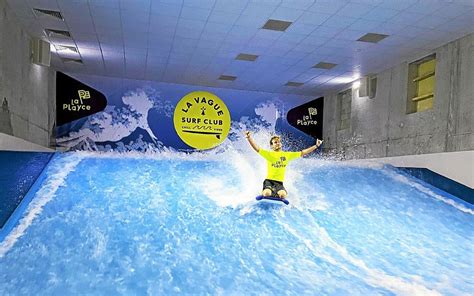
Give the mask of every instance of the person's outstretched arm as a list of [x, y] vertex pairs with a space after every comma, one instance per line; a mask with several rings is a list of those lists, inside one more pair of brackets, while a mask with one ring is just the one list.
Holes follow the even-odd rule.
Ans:
[[304, 156], [314, 151], [315, 150], [321, 145], [323, 141], [318, 139], [316, 139], [316, 144], [301, 151], [301, 156]]
[[245, 136], [251, 146], [257, 153], [259, 152], [260, 148], [251, 137], [250, 135], [250, 131], [245, 131]]

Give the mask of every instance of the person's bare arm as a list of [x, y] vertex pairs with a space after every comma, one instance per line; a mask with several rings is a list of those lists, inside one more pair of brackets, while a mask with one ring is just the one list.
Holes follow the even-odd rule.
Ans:
[[316, 140], [316, 144], [305, 149], [301, 151], [301, 156], [304, 156], [312, 152], [318, 148], [322, 143], [324, 141], [317, 139]]
[[245, 136], [247, 139], [252, 148], [258, 153], [260, 149], [260, 148], [251, 137], [250, 135], [250, 131], [245, 131]]

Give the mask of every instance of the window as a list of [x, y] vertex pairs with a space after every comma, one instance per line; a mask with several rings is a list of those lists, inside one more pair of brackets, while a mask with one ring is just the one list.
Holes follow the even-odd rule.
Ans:
[[407, 114], [424, 111], [432, 108], [435, 94], [435, 78], [436, 58], [435, 54], [409, 64], [408, 88]]
[[352, 93], [352, 89], [348, 89], [348, 90], [342, 92], [338, 94], [337, 99], [337, 130], [341, 130], [346, 129], [350, 127], [351, 119], [351, 109]]

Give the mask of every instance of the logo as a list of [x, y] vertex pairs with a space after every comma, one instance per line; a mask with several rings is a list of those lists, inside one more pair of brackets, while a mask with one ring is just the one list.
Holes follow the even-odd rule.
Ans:
[[181, 140], [191, 147], [202, 150], [209, 149], [217, 146], [225, 140], [229, 132], [231, 123], [230, 113], [222, 100], [214, 94], [203, 91], [196, 91], [186, 95], [180, 100], [176, 106], [174, 114], [174, 127]]
[[57, 114], [56, 112], [58, 126], [93, 114], [104, 110], [107, 104], [107, 101], [104, 95], [98, 91], [79, 81], [60, 72], [57, 72], [56, 83], [56, 102]]
[[294, 108], [288, 111], [287, 116], [288, 123], [299, 130], [315, 138], [322, 139], [323, 125], [324, 97], [321, 97]]
[[83, 99], [90, 99], [91, 97], [90, 92], [85, 90], [78, 90], [78, 94], [80, 99], [82, 100]]
[[91, 98], [91, 96], [89, 91], [82, 90], [78, 90], [78, 98], [71, 98], [70, 102], [62, 104], [62, 110], [73, 111], [78, 111], [85, 110], [90, 111], [92, 106], [88, 104], [83, 101]]
[[303, 115], [301, 119], [297, 119], [296, 124], [299, 125], [317, 125], [317, 120], [313, 119], [313, 116], [317, 116], [318, 112], [317, 113], [317, 108], [309, 107], [308, 110], [308, 115]]

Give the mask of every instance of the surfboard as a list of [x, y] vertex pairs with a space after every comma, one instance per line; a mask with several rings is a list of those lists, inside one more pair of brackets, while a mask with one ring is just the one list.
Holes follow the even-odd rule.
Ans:
[[289, 203], [290, 202], [286, 199], [284, 199], [274, 196], [264, 196], [260, 195], [256, 197], [257, 202], [258, 201], [265, 202], [277, 204], [283, 204], [288, 205]]

